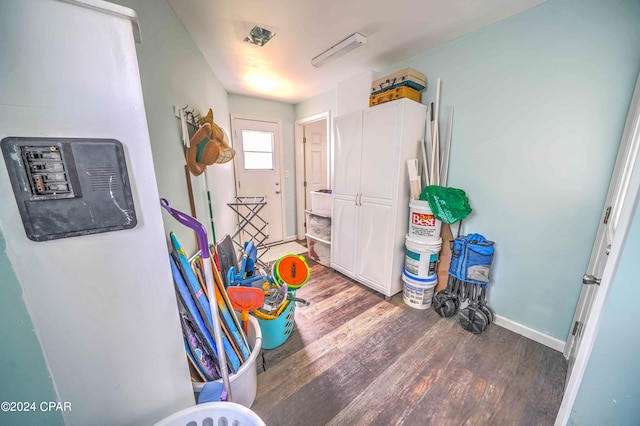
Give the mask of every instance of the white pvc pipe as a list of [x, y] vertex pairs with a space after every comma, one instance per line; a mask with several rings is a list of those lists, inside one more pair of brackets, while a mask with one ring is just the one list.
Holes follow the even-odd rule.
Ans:
[[425, 150], [428, 156], [427, 160], [427, 164], [428, 174], [426, 175], [427, 185], [430, 185], [433, 180], [433, 176], [432, 171], [433, 167], [432, 160], [432, 145], [433, 147], [432, 137], [431, 116], [432, 112], [431, 107], [431, 103], [427, 107], [426, 130], [426, 137], [425, 144], [426, 142]]
[[448, 119], [447, 124], [442, 153], [441, 167], [440, 174], [440, 184], [446, 187], [448, 182], [448, 172], [450, 155], [452, 134], [452, 127], [454, 107], [451, 104], [449, 111]]
[[[222, 337], [222, 332], [219, 317], [216, 294], [214, 288], [214, 281], [211, 263], [210, 259], [208, 257], [203, 258], [205, 281], [209, 298], [209, 302], [211, 313], [215, 342], [218, 349], [218, 357], [220, 368], [220, 372], [224, 387], [227, 393], [227, 401], [232, 402], [232, 394], [227, 367], [226, 355], [224, 349]], [[201, 250], [207, 250], [207, 247], [202, 247]]]
[[434, 115], [433, 144], [433, 155], [432, 162], [433, 166], [432, 175], [433, 173], [432, 185], [440, 185], [440, 167], [439, 132], [439, 115], [440, 103], [441, 83], [441, 79], [438, 77], [436, 85], [436, 99]]
[[425, 146], [425, 141], [421, 139], [419, 142], [420, 148], [421, 146], [421, 151], [423, 166], [422, 174], [423, 178], [422, 184], [425, 186], [429, 186], [429, 170], [428, 172], [429, 166], [427, 160], [427, 154]]

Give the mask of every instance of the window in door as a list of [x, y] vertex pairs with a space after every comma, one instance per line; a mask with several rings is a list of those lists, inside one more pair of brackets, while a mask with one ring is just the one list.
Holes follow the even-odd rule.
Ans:
[[274, 170], [274, 142], [273, 137], [275, 135], [271, 132], [266, 132], [250, 130], [243, 130], [242, 133], [244, 162], [244, 168], [246, 171], [255, 170]]

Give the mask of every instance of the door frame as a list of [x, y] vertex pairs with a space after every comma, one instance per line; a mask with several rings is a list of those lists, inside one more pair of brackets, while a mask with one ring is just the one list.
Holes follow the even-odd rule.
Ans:
[[296, 166], [296, 196], [297, 238], [301, 240], [305, 238], [304, 226], [305, 218], [305, 199], [304, 176], [304, 152], [303, 139], [304, 133], [303, 129], [305, 125], [322, 120], [326, 120], [327, 150], [327, 174], [330, 188], [332, 188], [332, 172], [333, 166], [332, 162], [333, 142], [331, 116], [331, 111], [326, 111], [321, 113], [295, 121], [295, 144]]
[[[235, 125], [235, 119], [252, 121], [256, 121], [276, 124], [278, 129], [278, 136], [279, 140], [276, 155], [278, 156], [281, 193], [282, 229], [282, 239], [279, 243], [287, 241], [286, 230], [287, 219], [286, 214], [286, 201], [285, 180], [284, 169], [283, 146], [284, 142], [283, 137], [283, 133], [282, 120], [259, 117], [251, 115], [240, 114], [236, 114], [230, 113], [232, 146], [239, 153], [237, 149], [239, 146], [236, 137], [236, 133], [237, 129]], [[238, 161], [237, 156], [234, 156], [234, 190], [237, 195]]]
[[[612, 242], [611, 250], [603, 271], [599, 288], [594, 298], [589, 319], [585, 326], [580, 346], [577, 351], [574, 365], [569, 380], [566, 385], [562, 401], [556, 420], [555, 425], [566, 425], [568, 421], [596, 340], [602, 316], [617, 270], [640, 196], [640, 76], [639, 76], [629, 110], [621, 141], [621, 147], [625, 146], [625, 141], [629, 141], [624, 152], [618, 155], [616, 165], [613, 173], [621, 173], [626, 165], [631, 167], [628, 187], [619, 190], [628, 192], [627, 197], [621, 207], [618, 226]], [[623, 169], [618, 169], [621, 165]]]

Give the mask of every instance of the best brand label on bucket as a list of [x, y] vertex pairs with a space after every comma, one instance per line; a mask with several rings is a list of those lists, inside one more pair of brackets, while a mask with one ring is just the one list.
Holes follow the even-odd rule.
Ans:
[[426, 241], [434, 240], [439, 238], [441, 223], [436, 218], [430, 209], [427, 201], [419, 200], [411, 200], [409, 204], [409, 236], [417, 240]]
[[435, 234], [436, 219], [434, 215], [430, 213], [411, 212], [411, 224], [414, 231], [413, 233], [417, 235], [423, 235], [434, 236]]

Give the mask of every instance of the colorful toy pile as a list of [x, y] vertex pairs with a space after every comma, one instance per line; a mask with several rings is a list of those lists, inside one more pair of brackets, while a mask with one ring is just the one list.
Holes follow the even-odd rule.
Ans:
[[242, 312], [244, 322], [246, 322], [246, 313], [250, 311], [251, 315], [257, 319], [262, 332], [262, 349], [273, 349], [284, 343], [292, 332], [295, 323], [294, 319], [296, 302], [308, 306], [308, 301], [295, 297], [295, 292], [307, 283], [310, 275], [310, 270], [304, 257], [296, 254], [288, 254], [281, 257], [273, 263], [271, 270], [258, 269], [257, 248], [250, 242], [245, 242], [243, 252], [239, 266], [234, 263], [233, 246], [231, 239], [227, 236], [218, 244], [221, 263], [221, 270], [227, 270], [227, 290], [234, 308]]

